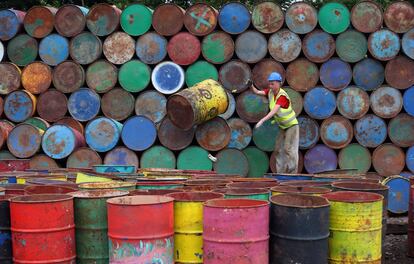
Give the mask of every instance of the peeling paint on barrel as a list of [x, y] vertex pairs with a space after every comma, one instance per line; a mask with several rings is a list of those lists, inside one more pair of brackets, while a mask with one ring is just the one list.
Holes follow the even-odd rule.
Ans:
[[158, 137], [162, 145], [166, 147], [171, 150], [180, 150], [185, 148], [191, 144], [193, 140], [195, 132], [195, 126], [194, 126], [187, 130], [184, 130], [176, 126], [169, 118], [165, 118], [160, 124], [158, 128]]
[[385, 69], [385, 79], [390, 86], [400, 89], [404, 89], [408, 88], [414, 84], [414, 60], [411, 59], [405, 56], [398, 56], [387, 63]]
[[184, 24], [187, 30], [192, 34], [197, 36], [201, 36], [206, 35], [210, 33], [215, 29], [217, 22], [217, 18], [218, 12], [211, 6], [205, 3], [195, 3], [186, 9], [184, 17]]
[[334, 115], [324, 120], [321, 125], [320, 132], [322, 141], [329, 147], [336, 149], [341, 149], [347, 146], [351, 141], [353, 137], [353, 127], [350, 121], [344, 117], [338, 115]]
[[86, 25], [86, 19], [85, 17], [89, 10], [82, 6], [78, 6], [70, 4], [62, 5], [58, 10], [55, 15], [55, 28], [58, 33], [63, 36], [68, 37], [73, 37], [82, 32]]
[[79, 121], [88, 121], [92, 119], [99, 113], [100, 107], [100, 98], [98, 94], [94, 90], [87, 88], [81, 88], [70, 95], [68, 102], [68, 108], [69, 112], [73, 118]]
[[306, 34], [312, 31], [316, 27], [318, 22], [317, 11], [312, 5], [304, 2], [299, 3], [295, 2], [287, 10], [285, 16], [286, 24], [289, 29], [294, 32], [298, 34]]
[[53, 30], [54, 26], [54, 16], [58, 9], [52, 7], [44, 6], [32, 6], [27, 12], [25, 16], [23, 21], [26, 32], [30, 35], [36, 38], [43, 38], [50, 34]]
[[37, 40], [30, 36], [26, 34], [20, 34], [10, 40], [7, 45], [7, 55], [10, 61], [14, 63], [19, 66], [25, 66], [30, 63], [35, 61], [37, 57], [38, 51], [38, 44]]
[[177, 33], [182, 29], [184, 21], [184, 15], [185, 11], [179, 6], [173, 3], [163, 3], [165, 4], [158, 5], [154, 11], [152, 21], [152, 25], [156, 32], [164, 36], [171, 36]]
[[241, 61], [237, 60], [233, 60], [220, 67], [219, 73], [219, 80], [222, 85], [226, 89], [231, 92], [242, 92], [249, 88], [249, 81], [252, 77], [251, 69], [250, 69], [249, 65]]
[[226, 146], [229, 148], [236, 148], [240, 150], [241, 150], [247, 147], [251, 141], [252, 137], [252, 130], [250, 126], [247, 122], [242, 119], [238, 118], [232, 118], [228, 120], [227, 121], [227, 122], [231, 130], [231, 138], [229, 144]]
[[372, 93], [370, 97], [371, 108], [375, 114], [383, 118], [392, 118], [396, 116], [401, 110], [403, 106], [403, 98], [399, 90], [388, 86], [384, 86], [379, 88]]
[[34, 62], [29, 64], [23, 69], [21, 77], [22, 84], [23, 88], [33, 94], [39, 94], [46, 91], [50, 86], [52, 82], [52, 71], [51, 67], [46, 64], [42, 62]]
[[255, 64], [255, 65], [252, 71], [252, 80], [256, 87], [260, 89], [263, 89], [268, 88], [268, 77], [271, 73], [276, 71], [277, 72], [282, 76], [282, 83], [284, 82], [285, 78], [285, 70], [282, 64], [279, 62], [275, 60], [271, 59], [264, 59], [259, 62], [260, 63]]
[[387, 136], [387, 126], [384, 120], [377, 116], [372, 114], [368, 114], [363, 117], [356, 122], [354, 126], [354, 131], [356, 140], [363, 146], [372, 148], [381, 145], [385, 140]]
[[6, 117], [10, 120], [14, 122], [22, 122], [33, 115], [35, 111], [36, 107], [36, 98], [30, 93], [24, 90], [17, 90], [7, 95], [4, 101], [4, 113]]
[[52, 80], [54, 87], [58, 90], [64, 93], [71, 93], [77, 90], [84, 84], [85, 80], [85, 74], [84, 70], [81, 65], [73, 61], [64, 61], [55, 67], [53, 71]]
[[2, 27], [0, 30], [0, 40], [3, 41], [7, 41], [15, 37], [18, 32], [22, 30], [23, 20], [26, 13], [25, 12], [13, 9], [5, 9], [0, 11], [0, 25], [1, 23]]
[[120, 138], [120, 136], [123, 125], [115, 120], [109, 118], [103, 117], [99, 117], [90, 121], [85, 128], [85, 138], [86, 142], [89, 146], [91, 148], [96, 151], [101, 152], [106, 152], [114, 148], [117, 144]]
[[393, 31], [397, 33], [404, 33], [413, 27], [414, 27], [414, 6], [409, 2], [403, 1], [399, 1], [390, 4], [387, 8], [384, 13], [384, 19], [385, 25]]
[[166, 113], [166, 105], [167, 101], [166, 97], [162, 94], [156, 91], [146, 91], [141, 93], [137, 98], [135, 104], [135, 111], [136, 115], [142, 115], [148, 118], [154, 122], [154, 123], [158, 123], [165, 117]]
[[201, 44], [202, 45], [201, 50], [203, 57], [208, 61], [215, 64], [221, 64], [226, 62], [230, 60], [234, 53], [234, 42], [229, 34], [221, 31], [216, 31], [204, 37]]
[[252, 23], [256, 30], [266, 34], [273, 33], [279, 30], [283, 26], [284, 22], [284, 14], [281, 8], [278, 4], [271, 2], [261, 2], [263, 3], [256, 4], [252, 12]]
[[339, 91], [343, 89], [349, 85], [352, 79], [352, 70], [351, 66], [347, 63], [338, 58], [332, 58], [321, 65], [320, 72], [320, 79], [324, 87], [325, 87], [333, 91]]
[[135, 53], [135, 40], [131, 36], [126, 33], [122, 32], [115, 32], [106, 38], [103, 44], [103, 52], [105, 56], [110, 62], [118, 65], [123, 64], [132, 59]]
[[89, 88], [94, 90], [99, 93], [105, 93], [112, 89], [116, 85], [118, 78], [118, 70], [115, 65], [105, 60], [99, 60], [89, 65], [86, 71], [86, 82]]
[[320, 63], [327, 61], [335, 52], [335, 41], [333, 37], [329, 34], [321, 30], [317, 29], [307, 34], [303, 40], [302, 47], [303, 52], [306, 58], [313, 62]]
[[297, 34], [287, 29], [282, 29], [270, 36], [268, 43], [268, 49], [270, 54], [276, 61], [283, 62], [287, 63], [292, 61], [298, 57], [301, 51], [302, 45], [301, 40]]
[[101, 100], [101, 105], [102, 113], [107, 117], [119, 121], [121, 121], [127, 118], [134, 112], [135, 108], [135, 99], [133, 95], [126, 90], [118, 88], [116, 88], [104, 94]]
[[336, 52], [341, 59], [347, 62], [353, 63], [357, 62], [361, 60], [366, 56], [368, 49], [367, 44], [367, 40], [364, 34], [360, 32], [353, 30], [347, 30], [339, 35], [336, 39]]
[[414, 145], [414, 117], [411, 116], [405, 113], [400, 113], [392, 119], [388, 124], [388, 135], [391, 141], [396, 145], [402, 147], [409, 147]]
[[361, 1], [353, 6], [351, 13], [351, 21], [353, 26], [359, 31], [365, 33], [370, 33], [374, 32], [378, 30], [382, 27], [383, 19], [382, 9], [380, 5], [373, 1]]
[[317, 122], [313, 119], [308, 117], [309, 116], [300, 116], [298, 117], [299, 127], [299, 148], [302, 149], [307, 149], [311, 148], [316, 145], [316, 144], [319, 140], [319, 126]]
[[227, 146], [230, 141], [231, 137], [231, 130], [229, 126], [225, 120], [221, 118], [217, 117], [209, 121], [198, 126], [197, 127], [195, 136], [197, 141], [200, 146], [207, 150], [212, 151], [217, 151], [222, 149]]
[[136, 43], [136, 53], [139, 59], [146, 64], [156, 64], [162, 61], [166, 57], [167, 53], [167, 43], [168, 43], [166, 38], [154, 32], [149, 32], [139, 37]]
[[42, 61], [51, 66], [55, 66], [64, 61], [68, 58], [69, 54], [69, 41], [64, 37], [60, 35], [56, 34], [50, 34], [41, 40], [39, 46], [39, 55]]
[[369, 110], [370, 104], [370, 99], [367, 92], [360, 88], [354, 86], [350, 86], [341, 91], [337, 96], [337, 105], [339, 113], [343, 116], [349, 119], [359, 119], [363, 117]]
[[267, 114], [268, 110], [268, 100], [266, 97], [257, 95], [250, 91], [246, 91], [238, 96], [236, 100], [236, 111], [240, 118], [250, 123], [258, 122], [259, 120]]
[[8, 62], [2, 62], [4, 63], [0, 63], [0, 72], [2, 73], [0, 76], [0, 94], [6, 95], [20, 88], [21, 84], [21, 73], [20, 68], [16, 65], [12, 63]]
[[239, 34], [245, 31], [249, 27], [251, 20], [251, 16], [249, 11], [245, 5], [241, 3], [235, 2], [231, 2], [233, 3], [228, 3], [222, 6], [219, 12], [218, 19], [219, 24], [221, 28], [225, 31], [230, 34]]
[[89, 11], [86, 17], [86, 25], [90, 32], [91, 32], [95, 35], [100, 36], [106, 36], [110, 34], [116, 30], [119, 26], [120, 16], [122, 11], [114, 5], [103, 3], [99, 3], [92, 6]]
[[42, 138], [42, 148], [45, 153], [50, 157], [56, 159], [62, 159], [67, 157], [74, 151], [80, 147], [85, 146], [85, 140], [83, 136], [77, 131], [65, 125], [53, 125], [46, 130]]
[[180, 32], [172, 37], [169, 41], [167, 45], [167, 50], [168, 54], [172, 61], [180, 65], [189, 65], [195, 62], [198, 58], [201, 52], [201, 46], [200, 42], [197, 37], [187, 32]]
[[55, 122], [64, 117], [67, 111], [67, 99], [65, 95], [61, 92], [54, 89], [49, 89], [38, 97], [37, 111], [40, 117], [44, 119], [49, 122]]
[[102, 53], [102, 43], [100, 39], [96, 36], [89, 32], [83, 32], [72, 38], [70, 42], [70, 46], [69, 50], [71, 58], [76, 62], [80, 64], [85, 65], [92, 63], [100, 57]]
[[405, 166], [405, 154], [402, 149], [390, 143], [386, 143], [381, 145], [374, 150], [372, 157], [372, 162], [373, 166], [377, 173], [383, 176], [387, 176], [396, 175], [400, 174], [403, 170]]
[[370, 34], [368, 41], [368, 49], [373, 57], [377, 59], [382, 61], [386, 61], [390, 60], [396, 56], [399, 52], [401, 46], [399, 36], [395, 33], [387, 29], [382, 29]]
[[104, 164], [109, 165], [134, 165], [137, 169], [139, 166], [139, 162], [137, 154], [133, 151], [123, 146], [119, 146], [106, 153], [104, 160]]
[[286, 73], [286, 78], [287, 82], [294, 90], [302, 92], [303, 91], [305, 92], [314, 87], [315, 87], [319, 80], [319, 71], [318, 66], [314, 63], [310, 61], [305, 58], [299, 58], [292, 62], [287, 66]]
[[414, 28], [404, 34], [402, 38], [402, 49], [406, 55], [412, 59], [414, 59]]

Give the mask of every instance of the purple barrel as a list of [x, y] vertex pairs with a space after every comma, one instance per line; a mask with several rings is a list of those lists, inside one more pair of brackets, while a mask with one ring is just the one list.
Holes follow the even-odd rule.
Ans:
[[349, 119], [358, 119], [364, 116], [368, 112], [370, 105], [370, 99], [367, 92], [358, 87], [352, 86], [346, 88], [340, 92], [337, 96], [337, 105], [339, 113], [343, 116]]
[[403, 101], [404, 110], [409, 114], [409, 115], [414, 116], [414, 86], [412, 86], [404, 92]]
[[257, 63], [266, 56], [267, 52], [267, 41], [265, 37], [262, 33], [255, 31], [249, 30], [239, 35], [236, 40], [235, 45], [235, 51], [238, 58], [247, 63]]
[[304, 109], [307, 114], [311, 117], [317, 119], [323, 119], [327, 118], [333, 114], [336, 108], [336, 99], [335, 94], [331, 91], [323, 87], [315, 87], [306, 93], [304, 97]]
[[329, 34], [321, 30], [318, 29], [306, 35], [303, 41], [302, 46], [303, 52], [306, 58], [313, 62], [320, 63], [327, 61], [335, 52], [335, 41], [333, 37]]
[[166, 57], [167, 53], [167, 42], [166, 38], [154, 32], [149, 32], [139, 37], [136, 43], [136, 53], [139, 59], [146, 64], [156, 64], [162, 61]]
[[156, 128], [154, 123], [148, 118], [143, 116], [135, 116], [128, 119], [124, 123], [121, 134], [121, 138], [125, 146], [132, 150], [137, 151], [141, 151], [146, 149], [152, 146], [156, 140], [157, 134]]
[[242, 199], [213, 199], [205, 203], [203, 207], [203, 238], [204, 264], [251, 263], [269, 263], [269, 202], [256, 200]]
[[299, 36], [295, 33], [287, 29], [282, 29], [270, 36], [268, 45], [268, 49], [270, 54], [276, 61], [283, 62], [287, 63], [292, 61], [298, 57], [301, 51], [302, 44]]
[[245, 5], [241, 3], [235, 2], [231, 2], [233, 3], [228, 3], [222, 6], [219, 12], [218, 19], [219, 24], [222, 29], [226, 32], [232, 34], [239, 34], [245, 31], [249, 27], [251, 20], [251, 16], [249, 11]]
[[354, 131], [355, 137], [359, 144], [363, 146], [373, 148], [378, 146], [384, 142], [387, 136], [387, 126], [383, 119], [375, 115], [368, 114], [357, 121], [354, 126]]
[[395, 57], [399, 52], [401, 46], [399, 36], [395, 33], [390, 30], [386, 29], [382, 29], [370, 34], [368, 41], [368, 49], [372, 56], [378, 60], [387, 61]]
[[343, 89], [349, 85], [352, 79], [352, 69], [350, 65], [342, 60], [338, 58], [333, 58], [323, 63], [320, 69], [320, 79], [324, 87], [325, 87], [333, 91], [339, 91]]
[[3, 41], [7, 41], [11, 39], [21, 30], [25, 14], [24, 12], [12, 9], [5, 9], [0, 11], [0, 19], [2, 27], [0, 29], [0, 40]]
[[96, 151], [101, 152], [106, 152], [114, 148], [118, 143], [120, 136], [122, 128], [122, 124], [112, 119], [104, 117], [99, 117], [90, 121], [85, 128], [85, 138], [86, 142], [90, 148]]
[[80, 147], [85, 146], [85, 140], [82, 134], [66, 125], [53, 125], [46, 130], [42, 138], [42, 148], [46, 155], [54, 159], [62, 159], [67, 157], [73, 152]]
[[385, 118], [392, 118], [396, 116], [401, 110], [403, 106], [403, 99], [400, 91], [392, 87], [385, 86], [379, 88], [371, 93], [370, 100], [371, 108], [376, 115]]
[[353, 79], [355, 84], [360, 87], [367, 91], [371, 91], [376, 89], [384, 82], [385, 74], [384, 68], [382, 64], [378, 61], [370, 58], [367, 58], [354, 65], [353, 70]]
[[9, 150], [15, 157], [20, 158], [27, 158], [31, 157], [37, 153], [40, 149], [42, 135], [44, 131], [37, 128], [31, 125], [22, 123], [16, 126], [11, 130], [8, 136], [7, 141], [7, 145]]
[[104, 164], [109, 165], [134, 165], [137, 169], [139, 166], [139, 162], [137, 154], [133, 151], [123, 146], [119, 146], [106, 153], [104, 160]]
[[319, 126], [317, 122], [313, 119], [307, 116], [300, 116], [298, 117], [299, 127], [299, 134], [300, 132], [299, 141], [299, 148], [302, 149], [307, 149], [311, 148], [315, 146], [319, 140], [320, 133], [319, 132]]
[[56, 34], [51, 34], [41, 40], [39, 46], [39, 55], [42, 61], [51, 66], [55, 66], [64, 61], [68, 58], [69, 54], [69, 41], [64, 37], [60, 35]]
[[304, 167], [308, 173], [317, 173], [325, 171], [334, 170], [337, 168], [337, 156], [334, 150], [322, 144], [319, 144], [312, 148], [307, 151], [304, 157]]

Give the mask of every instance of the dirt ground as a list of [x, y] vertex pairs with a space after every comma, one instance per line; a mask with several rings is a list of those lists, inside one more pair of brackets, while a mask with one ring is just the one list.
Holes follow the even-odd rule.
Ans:
[[414, 262], [414, 258], [408, 258], [406, 254], [407, 252], [407, 235], [394, 235], [390, 234], [386, 236], [385, 243], [385, 251], [384, 253], [385, 257], [385, 264], [413, 264]]

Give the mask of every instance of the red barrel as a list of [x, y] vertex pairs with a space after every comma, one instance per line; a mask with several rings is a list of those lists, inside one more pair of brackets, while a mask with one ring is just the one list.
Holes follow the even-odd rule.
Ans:
[[107, 201], [108, 215], [109, 258], [110, 263], [114, 264], [133, 263], [174, 263], [173, 255], [174, 249], [173, 237], [174, 235], [174, 215], [173, 198], [163, 196], [147, 195], [139, 195], [117, 198], [112, 198]]
[[414, 177], [410, 177], [410, 189], [409, 202], [408, 221], [408, 250], [407, 255], [410, 257], [414, 257]]
[[43, 194], [65, 194], [73, 192], [75, 192], [77, 189], [66, 186], [48, 185], [34, 185], [32, 186], [27, 186], [24, 190], [26, 195]]
[[184, 31], [173, 36], [168, 43], [167, 47], [167, 51], [169, 56], [172, 60], [174, 62], [180, 65], [189, 65], [195, 62], [198, 58], [201, 52], [201, 45], [199, 40], [193, 35]]
[[42, 195], [20, 196], [11, 199], [10, 209], [13, 253], [13, 259], [14, 263], [49, 263], [72, 264], [76, 264], [75, 232], [73, 202], [73, 197], [69, 195], [49, 194]]

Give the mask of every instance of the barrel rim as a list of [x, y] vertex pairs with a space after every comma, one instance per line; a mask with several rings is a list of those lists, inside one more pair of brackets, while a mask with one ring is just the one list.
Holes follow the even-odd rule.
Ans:
[[[269, 188], [274, 187], [279, 185], [279, 181], [278, 183], [277, 181], [273, 183], [271, 182], [240, 182], [230, 183], [226, 184], [226, 187], [229, 188], [247, 188], [245, 187], [254, 188]], [[256, 185], [258, 186], [255, 186]]]
[[366, 192], [348, 191], [341, 191], [337, 192], [333, 192], [321, 195], [330, 201], [348, 203], [369, 203], [382, 201], [384, 198], [383, 196], [379, 194]]
[[[314, 209], [319, 208], [330, 207], [330, 205], [329, 201], [325, 198], [321, 196], [317, 196], [304, 194], [290, 193], [282, 193], [284, 194], [275, 195], [271, 196], [269, 200], [272, 206], [278, 206], [294, 208], [309, 209]], [[301, 201], [305, 200], [308, 201], [310, 200], [312, 203], [312, 205], [306, 205], [298, 204], [298, 200]], [[318, 187], [314, 187], [312, 188], [316, 188]], [[324, 188], [322, 189], [326, 189], [328, 188]]]
[[228, 187], [222, 189], [225, 191], [224, 195], [231, 195], [235, 196], [240, 195], [240, 196], [247, 195], [254, 195], [269, 194], [269, 190], [264, 188], [226, 188]]
[[115, 181], [111, 181], [109, 182], [98, 182], [86, 183], [82, 183], [78, 185], [80, 189], [97, 189], [97, 188], [101, 189], [105, 189], [124, 188], [129, 187], [136, 186], [136, 183], [134, 182], [129, 182]]
[[34, 195], [29, 195], [19, 196], [12, 198], [11, 201], [13, 203], [18, 203], [27, 204], [25, 203], [34, 204], [44, 203], [57, 202], [61, 202], [66, 201], [73, 200], [73, 197], [69, 195], [65, 194], [32, 194]]
[[[367, 191], [382, 191], [389, 190], [389, 186], [387, 186], [381, 183], [375, 183], [351, 181], [345, 181], [341, 182], [333, 182], [331, 185], [332, 187], [344, 190]], [[355, 186], [356, 187], [351, 187], [354, 185], [359, 185], [359, 187]]]
[[[151, 82], [155, 89], [159, 92], [167, 95], [175, 93], [182, 89], [183, 86], [185, 81], [185, 72], [181, 65], [172, 61], [164, 61], [159, 63], [158, 63], [152, 71], [151, 74]], [[159, 86], [156, 80], [156, 75], [161, 67], [165, 66], [166, 65], [170, 65], [177, 69], [179, 73], [179, 77], [180, 77], [179, 83], [174, 89], [170, 90], [166, 90], [162, 87]]]
[[129, 194], [129, 191], [115, 190], [103, 189], [101, 190], [81, 190], [69, 193], [67, 195], [71, 195], [75, 198], [80, 199], [94, 199], [111, 198], [121, 196], [125, 196]]
[[[103, 45], [102, 41], [99, 37], [88, 31], [85, 30], [70, 39], [69, 46], [69, 54], [71, 59], [78, 64], [88, 66], [94, 62], [100, 59], [103, 52]], [[73, 45], [74, 41], [78, 40], [82, 35], [85, 35], [92, 36], [96, 42], [98, 45], [98, 56], [93, 58], [93, 60], [89, 62], [81, 61], [83, 62], [78, 61], [78, 55], [77, 57], [75, 52], [74, 54], [74, 49]]]
[[179, 202], [199, 202], [203, 203], [209, 200], [214, 199], [224, 198], [224, 194], [213, 192], [201, 192], [203, 191], [195, 192], [188, 192], [183, 191], [179, 192], [176, 192], [165, 195], [174, 199], [174, 203]]
[[299, 186], [279, 185], [280, 186], [275, 186], [269, 189], [273, 192], [277, 192], [291, 194], [323, 194], [331, 192], [331, 189], [323, 187], [303, 186], [305, 187]]
[[54, 188], [59, 189], [70, 192], [72, 191], [76, 191], [77, 189], [68, 186], [56, 185], [50, 184], [52, 185], [31, 185], [27, 186], [24, 188], [24, 192], [28, 194], [26, 195], [44, 194], [52, 194], [50, 193], [31, 193], [31, 191], [39, 189], [40, 189], [41, 192], [44, 189], [52, 189]]
[[372, 5], [375, 5], [381, 13], [381, 17], [380, 15], [381, 20], [377, 27], [375, 28], [374, 32], [377, 31], [382, 28], [382, 27], [384, 20], [384, 11], [380, 4], [379, 5], [376, 1], [368, 0], [363, 0], [358, 2], [354, 5], [353, 6], [350, 11], [350, 21], [353, 27], [362, 33], [372, 33], [370, 32], [362, 32], [354, 26], [353, 17], [357, 6], [364, 3], [368, 3]]
[[204, 203], [204, 207], [228, 209], [245, 209], [263, 207], [268, 207], [270, 203], [269, 202], [269, 201], [260, 200], [246, 199], [214, 199], [207, 201]]
[[[170, 197], [163, 195], [133, 195], [135, 196], [131, 196], [112, 198], [107, 200], [107, 204], [109, 205], [116, 206], [139, 206], [156, 205], [169, 203], [173, 203], [174, 199]], [[125, 199], [129, 199], [129, 203], [125, 203]]]
[[[21, 195], [13, 194], [3, 194], [5, 195], [0, 195], [0, 203], [6, 201], [10, 203], [11, 199], [14, 197], [20, 196]], [[0, 190], [0, 192], [3, 192], [7, 190], [4, 188], [0, 188], [0, 189], [4, 189], [5, 190]]]
[[[398, 33], [393, 32], [392, 30], [386, 27], [383, 27], [378, 30], [374, 32], [370, 33], [370, 34], [367, 40], [368, 47], [368, 51], [369, 51], [371, 55], [374, 59], [380, 61], [378, 62], [385, 61], [389, 61], [395, 58], [400, 55], [401, 46], [401, 39], [398, 34]], [[398, 48], [399, 46], [398, 52], [393, 55], [389, 56], [385, 56], [381, 57], [382, 56], [376, 56], [378, 55], [373, 48], [373, 45], [371, 45], [374, 35], [377, 35], [383, 32], [387, 32], [389, 33], [398, 39]]]

